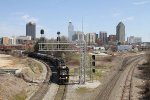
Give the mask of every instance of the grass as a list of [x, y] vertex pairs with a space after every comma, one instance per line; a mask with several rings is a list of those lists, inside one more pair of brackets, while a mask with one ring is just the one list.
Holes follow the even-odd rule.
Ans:
[[43, 69], [41, 64], [37, 63], [36, 62], [39, 72], [42, 73]]
[[70, 68], [69, 70], [69, 74], [72, 75], [74, 75], [74, 68]]
[[93, 89], [91, 89], [84, 87], [80, 87], [76, 89], [76, 91], [78, 94], [82, 94], [93, 91]]
[[[95, 72], [96, 73], [93, 73], [93, 77], [94, 75], [93, 79], [96, 80], [100, 80], [101, 76], [102, 76], [102, 72], [101, 69], [97, 69], [96, 67]], [[91, 69], [87, 70], [87, 74], [89, 75], [87, 75], [89, 79], [91, 78], [91, 74], [92, 72], [89, 70]]]
[[100, 79], [102, 75], [102, 71], [100, 69], [96, 69], [96, 71], [94, 75], [94, 77], [96, 80], [100, 80]]
[[35, 73], [42, 73], [43, 69], [41, 64], [37, 62], [33, 61], [28, 61], [28, 65], [34, 74]]
[[10, 100], [25, 100], [27, 98], [27, 94], [26, 94], [25, 90], [22, 90], [21, 92], [13, 96]]
[[72, 67], [81, 65], [80, 64], [80, 54], [76, 53], [68, 55], [68, 57], [66, 57], [67, 66], [68, 65]]

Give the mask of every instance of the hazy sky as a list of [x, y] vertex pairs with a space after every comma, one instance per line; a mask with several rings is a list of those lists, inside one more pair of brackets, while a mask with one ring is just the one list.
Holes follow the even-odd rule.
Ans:
[[142, 38], [143, 41], [149, 41], [150, 43], [150, 0], [1, 0], [0, 3], [0, 37], [3, 36], [14, 36], [25, 35], [26, 30], [25, 27], [27, 22], [32, 21], [36, 23], [37, 27], [37, 35], [39, 38], [40, 34], [40, 30], [42, 27], [45, 31], [45, 35], [47, 38], [51, 38], [56, 36], [57, 31], [60, 31], [63, 35], [67, 35], [68, 33], [68, 29], [67, 31], [69, 21], [73, 21], [71, 22], [73, 23], [75, 30], [81, 31], [82, 22], [82, 18], [83, 16], [84, 28], [84, 32], [94, 32], [99, 33], [99, 31], [105, 31], [109, 34], [116, 34], [116, 28], [117, 24], [121, 21], [125, 24], [126, 28], [126, 36], [133, 36], [131, 35], [143, 37]]

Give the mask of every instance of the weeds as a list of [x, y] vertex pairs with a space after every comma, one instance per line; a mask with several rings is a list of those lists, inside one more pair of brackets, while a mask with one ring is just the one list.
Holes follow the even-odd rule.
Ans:
[[22, 90], [21, 92], [13, 96], [10, 100], [25, 100], [27, 98], [27, 94], [26, 94], [25, 90]]

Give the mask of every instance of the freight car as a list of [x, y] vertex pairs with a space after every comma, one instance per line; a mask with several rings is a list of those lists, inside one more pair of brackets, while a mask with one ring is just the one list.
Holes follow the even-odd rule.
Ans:
[[45, 62], [51, 63], [54, 67], [55, 65], [55, 69], [57, 70], [58, 79], [58, 83], [61, 84], [67, 84], [69, 81], [69, 69], [65, 64], [64, 60], [60, 58], [57, 58], [53, 56], [45, 54], [30, 52], [32, 53], [28, 53], [28, 56], [34, 58], [41, 60], [43, 60]]

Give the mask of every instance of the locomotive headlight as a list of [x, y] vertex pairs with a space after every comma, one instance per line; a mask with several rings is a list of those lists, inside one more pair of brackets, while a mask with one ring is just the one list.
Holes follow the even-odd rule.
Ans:
[[66, 79], [68, 78], [67, 76]]

